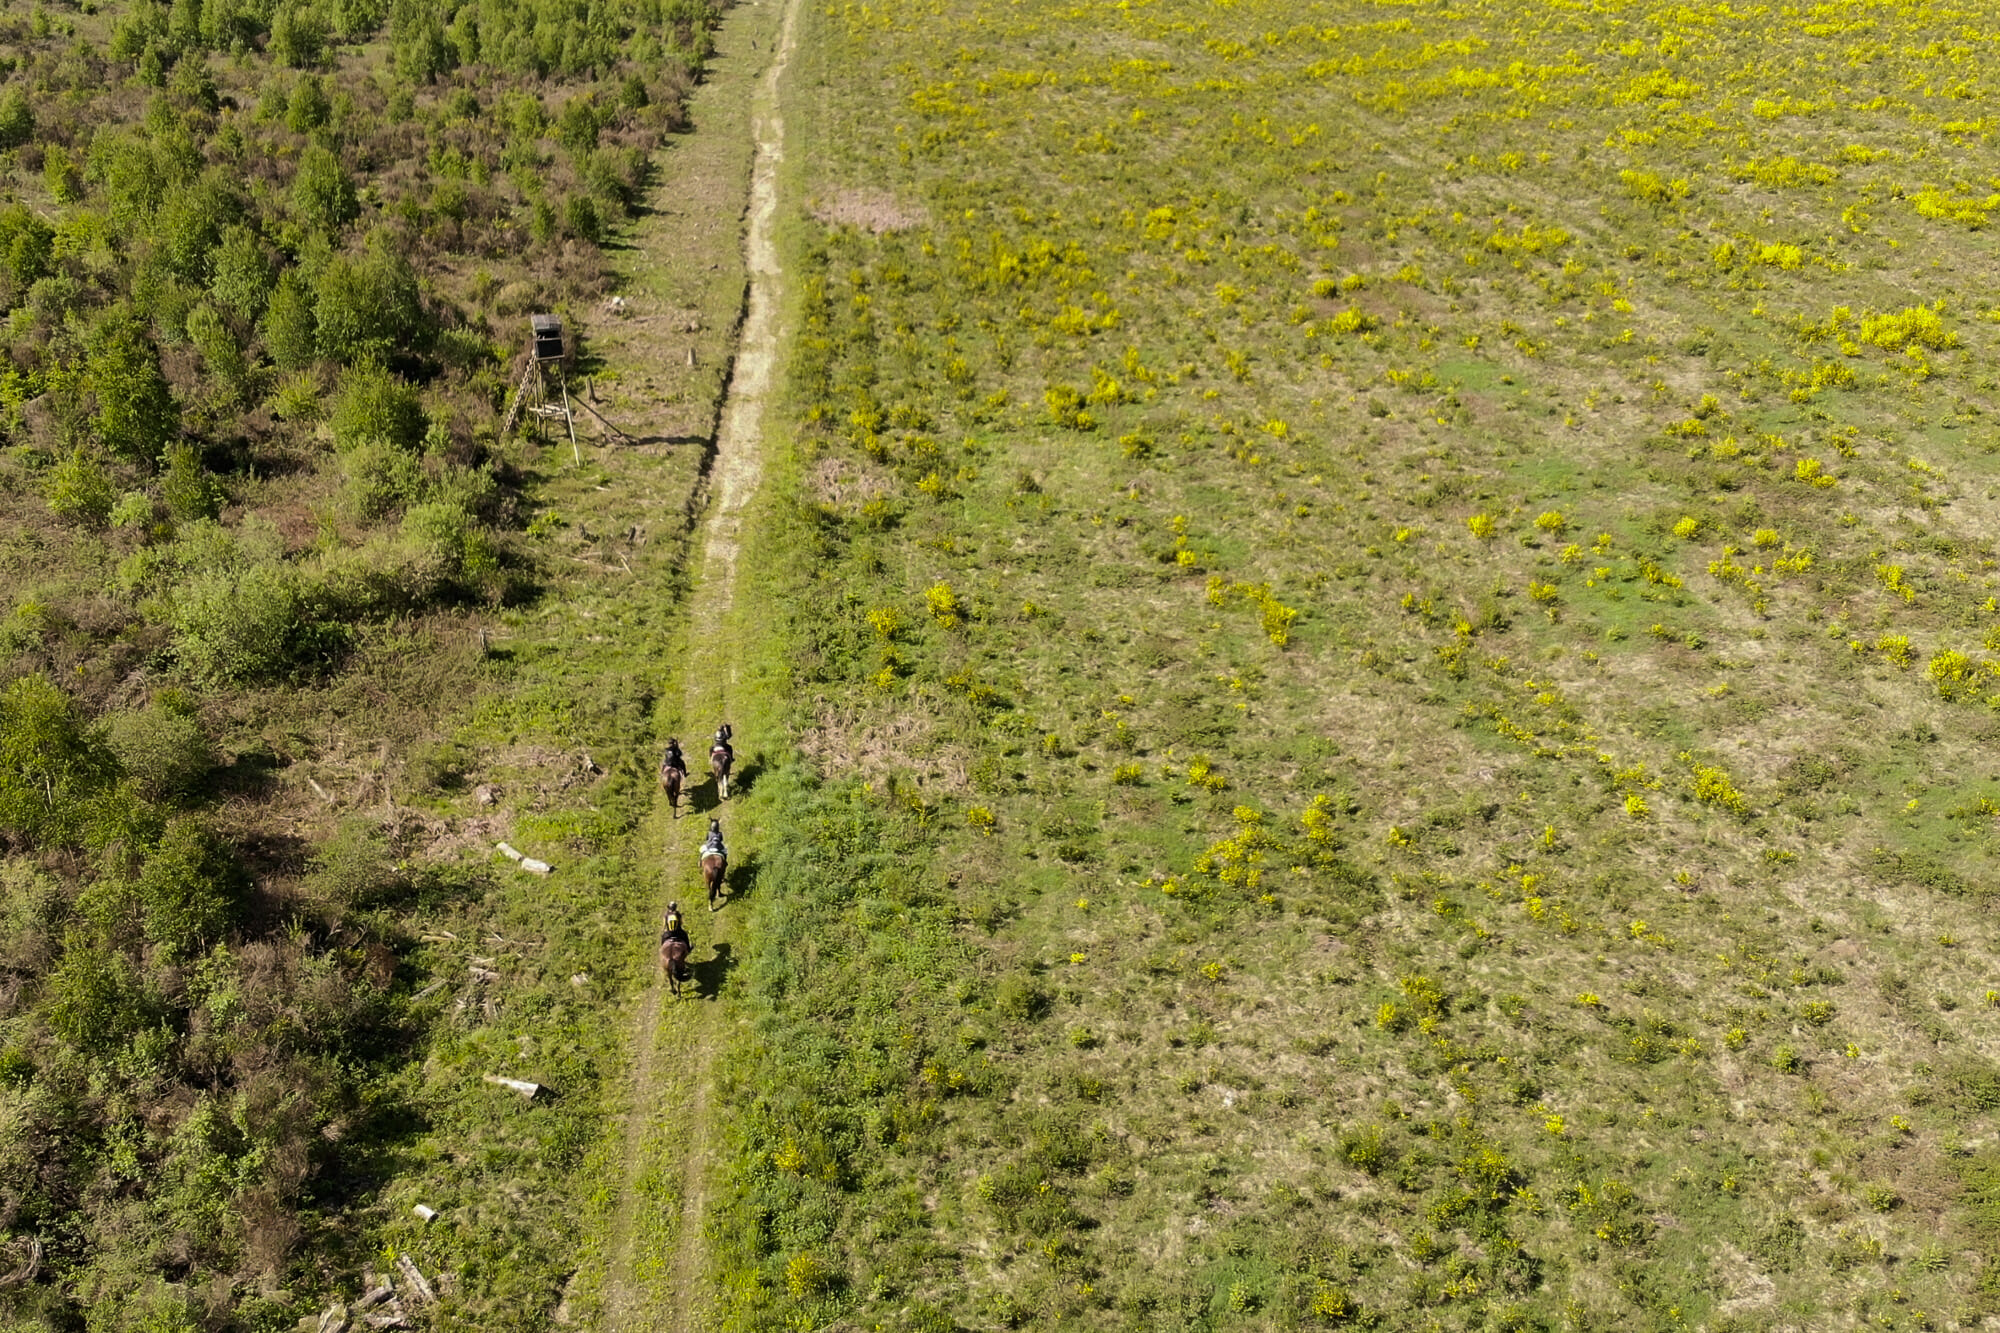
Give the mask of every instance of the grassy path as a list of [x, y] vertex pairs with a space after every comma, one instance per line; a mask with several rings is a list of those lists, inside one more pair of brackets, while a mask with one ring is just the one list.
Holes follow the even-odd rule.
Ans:
[[[729, 803], [718, 803], [712, 783], [697, 782], [690, 809], [677, 822], [662, 808], [656, 814], [663, 867], [658, 906], [677, 897], [692, 913], [699, 1000], [675, 1001], [658, 978], [639, 1002], [633, 1020], [633, 1069], [619, 1188], [608, 1245], [604, 1328], [618, 1331], [709, 1329], [716, 1324], [703, 1226], [713, 1165], [708, 1110], [714, 1055], [726, 1040], [733, 1009], [725, 982], [732, 964], [733, 900], [703, 919], [695, 853], [709, 816], [723, 819], [733, 857], [729, 897], [743, 892], [755, 863], [758, 823], [754, 781], [763, 747], [754, 735], [736, 737], [741, 791]], [[754, 144], [745, 248], [750, 287], [730, 369], [706, 496], [708, 508], [688, 609], [689, 634], [682, 646], [685, 690], [677, 729], [697, 774], [713, 727], [746, 711], [765, 713], [740, 687], [742, 657], [733, 618], [741, 521], [762, 480], [761, 426], [777, 355], [779, 266], [773, 231], [784, 136], [777, 94], [793, 44], [798, 0], [787, 0], [774, 50], [769, 34], [771, 0], [738, 9], [722, 32], [723, 45], [743, 41], [772, 53], [750, 93], [750, 131]], [[740, 78], [716, 78], [705, 91], [712, 100], [744, 96]]]

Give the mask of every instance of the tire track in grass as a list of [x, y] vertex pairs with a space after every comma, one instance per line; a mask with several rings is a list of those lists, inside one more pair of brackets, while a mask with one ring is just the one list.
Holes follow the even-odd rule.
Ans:
[[[656, 976], [635, 1014], [630, 1112], [626, 1119], [620, 1195], [613, 1218], [605, 1296], [606, 1328], [613, 1333], [712, 1328], [716, 1322], [704, 1225], [714, 1164], [708, 1132], [714, 1054], [725, 1041], [733, 1007], [725, 996], [706, 994], [696, 1003], [666, 1001], [664, 979]], [[780, 36], [753, 95], [752, 128], [755, 145], [745, 239], [750, 288], [728, 384], [712, 468], [699, 574], [691, 591], [683, 737], [698, 775], [707, 721], [727, 721], [741, 662], [727, 631], [735, 594], [741, 521], [762, 479], [761, 431], [777, 360], [780, 269], [774, 228], [784, 147], [778, 90], [794, 47], [799, 0], [786, 0]], [[665, 838], [665, 897], [690, 899], [686, 888], [705, 820], [693, 817], [672, 825]], [[696, 920], [714, 957], [727, 953], [735, 913], [726, 911]], [[733, 859], [755, 850], [754, 826], [731, 834]]]

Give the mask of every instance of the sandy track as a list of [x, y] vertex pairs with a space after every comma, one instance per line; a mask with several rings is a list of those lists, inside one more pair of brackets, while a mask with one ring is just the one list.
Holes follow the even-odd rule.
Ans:
[[[714, 1062], [733, 1009], [726, 994], [676, 1004], [657, 978], [634, 1014], [631, 1112], [626, 1119], [620, 1195], [607, 1248], [604, 1327], [611, 1333], [698, 1330], [715, 1326], [704, 1222], [714, 1168], [708, 1109]], [[761, 433], [778, 353], [781, 273], [774, 230], [785, 138], [778, 91], [795, 44], [799, 0], [787, 0], [774, 55], [754, 87], [752, 123], [755, 145], [745, 237], [749, 287], [709, 477], [700, 563], [691, 595], [685, 719], [726, 719], [740, 665], [725, 629], [734, 600], [741, 524], [763, 476]], [[667, 838], [668, 884], [684, 883], [706, 820], [686, 818], [671, 826]], [[728, 949], [735, 915], [727, 911], [697, 923], [708, 927], [695, 956]], [[693, 766], [700, 770], [705, 731], [684, 737]], [[732, 833], [731, 856], [740, 858], [754, 843]], [[685, 906], [696, 907], [684, 891], [677, 891]]]

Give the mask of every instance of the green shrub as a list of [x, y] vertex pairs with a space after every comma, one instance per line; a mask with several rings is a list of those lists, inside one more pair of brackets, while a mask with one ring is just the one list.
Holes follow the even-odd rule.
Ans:
[[224, 498], [220, 483], [204, 468], [198, 449], [184, 441], [179, 441], [169, 446], [162, 458], [163, 469], [161, 494], [170, 516], [183, 522], [216, 518]]
[[215, 754], [197, 719], [187, 713], [155, 704], [139, 710], [111, 715], [104, 724], [106, 743], [140, 791], [153, 800], [167, 799], [191, 792], [214, 768]]
[[996, 993], [995, 1008], [1002, 1016], [1016, 1021], [1029, 1022], [1038, 1020], [1047, 1014], [1052, 1004], [1051, 996], [1034, 978], [1015, 971], [1001, 980]]
[[192, 675], [210, 682], [257, 681], [280, 677], [296, 665], [310, 638], [297, 577], [289, 568], [260, 564], [241, 570], [214, 570], [198, 574], [175, 591], [172, 616], [176, 655]]
[[331, 425], [336, 446], [344, 452], [371, 441], [409, 451], [415, 450], [424, 438], [426, 422], [417, 390], [379, 365], [365, 364], [352, 367], [343, 373], [331, 415]]
[[242, 896], [242, 877], [227, 845], [200, 821], [184, 818], [170, 822], [159, 842], [147, 856], [133, 889], [143, 911], [143, 929], [147, 938], [175, 958], [185, 958], [203, 951], [208, 944], [219, 941], [231, 922]]
[[46, 501], [51, 512], [63, 519], [95, 527], [102, 526], [109, 520], [116, 494], [109, 475], [96, 460], [81, 450], [75, 450], [50, 470], [45, 485]]
[[41, 673], [16, 679], [0, 696], [0, 828], [35, 843], [70, 844], [79, 839], [89, 820], [88, 802], [117, 779], [117, 762], [109, 751], [89, 737], [76, 704]]
[[424, 476], [421, 463], [415, 456], [384, 441], [370, 439], [344, 451], [339, 459], [343, 482], [342, 500], [350, 511], [364, 518], [380, 518], [415, 500], [423, 491]]
[[365, 909], [386, 901], [404, 888], [405, 880], [397, 866], [397, 857], [376, 821], [358, 817], [342, 818], [333, 835], [321, 844], [311, 859], [304, 887], [313, 898], [340, 909]]

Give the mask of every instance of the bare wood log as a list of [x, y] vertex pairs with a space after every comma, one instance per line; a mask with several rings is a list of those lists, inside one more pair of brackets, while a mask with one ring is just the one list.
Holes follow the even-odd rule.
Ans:
[[435, 1303], [436, 1297], [435, 1292], [431, 1284], [423, 1275], [407, 1254], [397, 1256], [397, 1266], [409, 1285], [409, 1291], [413, 1298], [426, 1305]]

